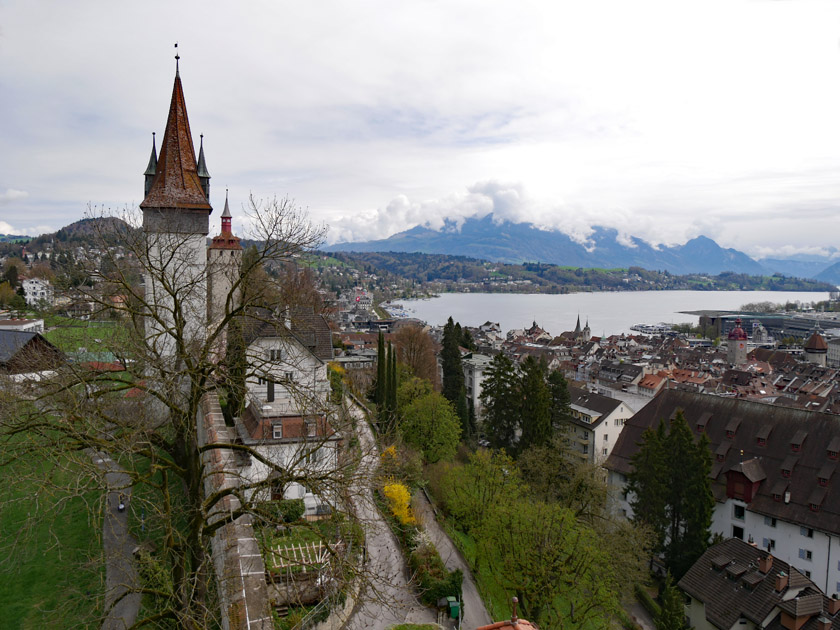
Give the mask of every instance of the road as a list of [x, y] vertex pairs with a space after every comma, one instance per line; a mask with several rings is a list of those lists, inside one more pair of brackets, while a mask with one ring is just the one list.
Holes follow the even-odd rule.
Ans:
[[436, 613], [418, 602], [413, 589], [407, 579], [407, 568], [399, 549], [398, 543], [377, 508], [368, 481], [372, 479], [379, 462], [379, 457], [374, 437], [361, 409], [354, 404], [351, 408], [357, 420], [357, 431], [363, 455], [360, 469], [360, 480], [353, 492], [357, 514], [365, 529], [367, 549], [365, 568], [365, 582], [352, 615], [344, 627], [348, 630], [384, 630], [399, 623], [435, 623]]
[[479, 594], [468, 565], [451, 540], [437, 522], [430, 504], [423, 493], [418, 493], [418, 500], [416, 504], [420, 521], [429, 534], [445, 565], [450, 570], [461, 569], [464, 575], [462, 590], [463, 604], [463, 613], [462, 628], [476, 628], [480, 626], [493, 624], [493, 622]]
[[[105, 472], [105, 478], [109, 489], [103, 522], [103, 548], [105, 556], [106, 570], [105, 617], [101, 630], [123, 630], [133, 624], [138, 614], [142, 596], [135, 592], [138, 587], [138, 577], [132, 553], [137, 543], [128, 531], [128, 517], [131, 493], [131, 479], [106, 453], [94, 452], [91, 456], [95, 464]], [[121, 493], [127, 508], [122, 513], [118, 509]]]

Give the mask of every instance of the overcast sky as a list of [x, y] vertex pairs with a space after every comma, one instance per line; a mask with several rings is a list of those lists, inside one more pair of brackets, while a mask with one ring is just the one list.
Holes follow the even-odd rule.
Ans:
[[618, 2], [371, 1], [155, 2], [0, 0], [0, 232], [38, 234], [81, 218], [89, 204], [116, 210], [140, 204], [153, 131], [163, 134], [174, 75], [174, 42], [179, 41], [182, 78], [195, 144], [204, 132], [213, 206], [221, 211], [227, 186], [235, 215], [248, 197], [291, 196], [329, 229], [329, 242], [381, 238], [421, 223], [439, 227], [443, 219], [487, 215], [563, 230], [584, 239], [591, 224], [607, 225], [656, 243], [678, 244], [701, 233], [754, 256], [832, 251], [840, 235], [840, 3], [803, 0]]

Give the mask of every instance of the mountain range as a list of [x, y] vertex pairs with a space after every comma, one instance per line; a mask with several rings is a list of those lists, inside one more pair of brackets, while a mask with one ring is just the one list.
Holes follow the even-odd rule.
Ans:
[[541, 262], [564, 266], [591, 268], [625, 268], [636, 266], [651, 270], [665, 270], [674, 274], [704, 273], [717, 274], [728, 271], [757, 275], [780, 273], [787, 276], [809, 278], [840, 284], [840, 263], [828, 258], [810, 256], [806, 259], [776, 258], [759, 261], [736, 249], [722, 247], [709, 237], [699, 236], [681, 245], [656, 247], [637, 237], [620, 238], [616, 229], [595, 225], [586, 243], [582, 245], [563, 232], [541, 229], [530, 223], [494, 222], [492, 214], [481, 218], [467, 218], [459, 228], [454, 222], [448, 221], [441, 230], [418, 226], [381, 240], [335, 244], [327, 248], [332, 251], [381, 252], [418, 252], [432, 254], [452, 254], [505, 263]]

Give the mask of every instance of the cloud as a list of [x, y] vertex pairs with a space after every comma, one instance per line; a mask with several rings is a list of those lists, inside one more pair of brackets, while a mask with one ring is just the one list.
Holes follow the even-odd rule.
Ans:
[[30, 194], [26, 191], [8, 188], [4, 192], [0, 193], [0, 204], [5, 204], [10, 202], [19, 200], [27, 198]]

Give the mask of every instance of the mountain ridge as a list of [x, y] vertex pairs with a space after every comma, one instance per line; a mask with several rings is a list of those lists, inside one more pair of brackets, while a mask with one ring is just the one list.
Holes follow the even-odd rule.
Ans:
[[586, 268], [611, 268], [636, 266], [652, 270], [659, 269], [678, 274], [695, 273], [716, 274], [727, 271], [759, 275], [767, 274], [769, 269], [737, 249], [720, 247], [715, 241], [705, 236], [698, 236], [681, 245], [656, 247], [635, 236], [620, 240], [617, 229], [594, 225], [586, 244], [579, 243], [563, 232], [543, 230], [530, 223], [495, 222], [491, 214], [479, 219], [474, 218], [466, 219], [457, 230], [453, 222], [447, 222], [440, 232], [420, 225], [382, 240], [331, 245], [327, 250], [370, 252], [378, 251], [413, 252], [436, 254], [458, 254], [491, 261], [508, 263], [539, 262]]

